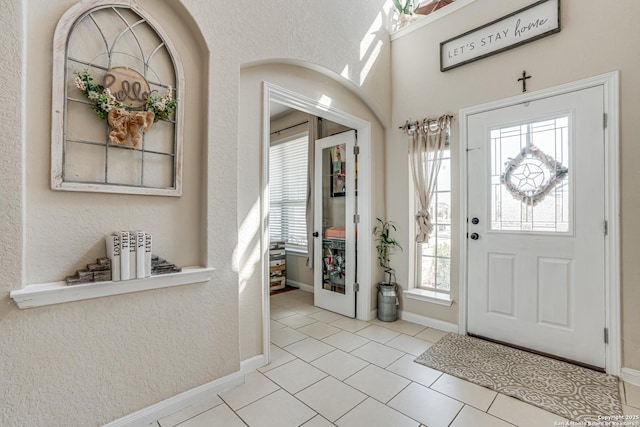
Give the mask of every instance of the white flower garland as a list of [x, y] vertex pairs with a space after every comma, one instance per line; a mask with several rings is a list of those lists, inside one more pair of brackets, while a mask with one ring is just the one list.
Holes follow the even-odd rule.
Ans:
[[[518, 156], [506, 163], [505, 170], [501, 176], [501, 182], [507, 189], [513, 197], [523, 203], [531, 206], [535, 206], [543, 200], [556, 186], [561, 181], [565, 178], [568, 173], [568, 168], [564, 166], [551, 156], [543, 152], [536, 146], [525, 146], [520, 152]], [[538, 160], [543, 166], [547, 168], [551, 175], [548, 181], [534, 190], [522, 190], [516, 187], [512, 181], [512, 175], [514, 171], [518, 169], [527, 158], [532, 158]]]

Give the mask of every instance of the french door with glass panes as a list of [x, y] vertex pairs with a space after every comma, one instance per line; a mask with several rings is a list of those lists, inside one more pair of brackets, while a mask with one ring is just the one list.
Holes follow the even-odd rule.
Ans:
[[603, 120], [604, 94], [602, 85], [468, 116], [468, 193], [467, 329], [470, 333], [603, 368], [605, 364], [605, 228], [605, 156]]
[[356, 279], [356, 224], [354, 220], [356, 212], [356, 189], [357, 161], [354, 149], [356, 141], [355, 130], [316, 140], [314, 172], [314, 305], [350, 317], [355, 317], [356, 313], [355, 285]]

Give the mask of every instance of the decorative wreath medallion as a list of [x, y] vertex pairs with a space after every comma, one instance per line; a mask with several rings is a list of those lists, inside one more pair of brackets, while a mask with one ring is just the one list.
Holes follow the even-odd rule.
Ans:
[[518, 156], [506, 163], [505, 169], [501, 177], [501, 182], [514, 198], [528, 205], [535, 206], [545, 198], [556, 186], [560, 182], [568, 175], [568, 168], [559, 163], [556, 159], [540, 150], [537, 146], [529, 145], [521, 150]]
[[140, 132], [148, 132], [152, 124], [161, 120], [169, 120], [176, 108], [178, 100], [173, 98], [171, 86], [164, 95], [155, 95], [155, 90], [151, 92], [149, 84], [143, 76], [134, 70], [126, 67], [114, 67], [106, 71], [102, 86], [96, 83], [87, 69], [81, 72], [75, 71], [75, 85], [87, 99], [95, 103], [91, 108], [95, 111], [99, 119], [107, 121], [111, 128], [109, 139], [111, 143], [119, 145], [126, 144], [131, 140], [134, 148], [138, 149], [142, 148], [142, 137]]

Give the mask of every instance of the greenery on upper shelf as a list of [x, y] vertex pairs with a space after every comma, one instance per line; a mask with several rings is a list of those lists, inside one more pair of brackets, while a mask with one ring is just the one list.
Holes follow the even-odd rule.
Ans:
[[415, 4], [413, 0], [407, 0], [402, 3], [402, 0], [393, 0], [393, 3], [396, 10], [401, 14], [413, 15], [419, 7], [420, 3]]

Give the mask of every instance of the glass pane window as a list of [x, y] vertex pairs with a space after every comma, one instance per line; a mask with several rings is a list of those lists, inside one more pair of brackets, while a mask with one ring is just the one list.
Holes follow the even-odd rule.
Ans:
[[[434, 229], [428, 242], [417, 245], [417, 287], [424, 289], [445, 293], [450, 293], [451, 236], [451, 164], [450, 153], [447, 149], [444, 153], [438, 176], [437, 190], [432, 197], [430, 211]], [[416, 204], [419, 203], [416, 196]]]
[[571, 194], [570, 189], [571, 169], [569, 127], [569, 116], [562, 116], [557, 118], [534, 121], [490, 130], [491, 154], [491, 201], [491, 231], [570, 233], [571, 229], [570, 217], [571, 213]]
[[288, 249], [306, 252], [307, 248], [306, 213], [308, 154], [308, 137], [306, 134], [302, 137], [282, 143], [275, 144], [270, 147], [269, 176], [270, 198], [270, 224], [269, 228], [271, 241], [284, 241]]

